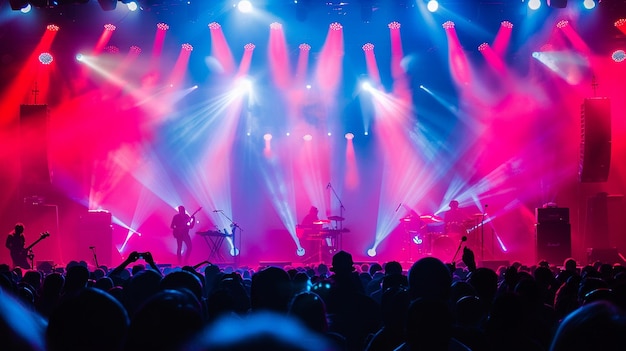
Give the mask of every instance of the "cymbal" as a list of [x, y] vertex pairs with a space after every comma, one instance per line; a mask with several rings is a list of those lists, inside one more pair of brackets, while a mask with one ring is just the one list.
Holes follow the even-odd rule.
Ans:
[[338, 216], [332, 216], [328, 217], [329, 220], [336, 221], [341, 221], [345, 220], [345, 218]]
[[420, 218], [423, 222], [430, 223], [436, 223], [441, 222], [444, 220], [440, 217], [435, 215], [421, 215]]
[[330, 223], [330, 220], [326, 220], [323, 219], [313, 222], [313, 224], [319, 224]]
[[476, 213], [472, 216], [479, 217], [486, 216], [486, 213]]

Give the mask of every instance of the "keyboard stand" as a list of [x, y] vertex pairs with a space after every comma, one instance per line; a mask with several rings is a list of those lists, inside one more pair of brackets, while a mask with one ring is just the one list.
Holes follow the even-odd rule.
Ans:
[[214, 257], [218, 259], [218, 262], [223, 262], [224, 258], [220, 251], [222, 245], [224, 241], [226, 236], [222, 236], [205, 236], [205, 240], [209, 246], [211, 251], [210, 252], [208, 260], [211, 262], [212, 258]]
[[[217, 231], [210, 231], [206, 232], [197, 232], [196, 234], [202, 236], [209, 247], [210, 251], [208, 259], [209, 262], [218, 262], [222, 263], [225, 261], [224, 257], [221, 252], [221, 248], [225, 239], [228, 235], [224, 233]], [[216, 261], [212, 261], [215, 257]]]

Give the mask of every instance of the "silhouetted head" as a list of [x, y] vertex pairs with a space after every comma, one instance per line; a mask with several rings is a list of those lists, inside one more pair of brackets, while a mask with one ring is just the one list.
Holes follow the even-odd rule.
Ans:
[[307, 329], [294, 318], [283, 314], [278, 314], [266, 311], [262, 313], [253, 313], [243, 318], [231, 316], [226, 316], [210, 325], [205, 329], [185, 347], [179, 350], [186, 351], [236, 351], [259, 350], [288, 351], [311, 351], [324, 350], [331, 351], [335, 349], [324, 336]]
[[77, 264], [67, 268], [65, 280], [65, 287], [64, 285], [65, 292], [73, 292], [85, 287], [89, 279], [90, 274], [88, 269], [81, 265]]
[[24, 231], [24, 225], [21, 223], [17, 223], [15, 226], [15, 233], [18, 234], [22, 234]]
[[384, 268], [385, 272], [385, 274], [389, 275], [396, 274], [402, 274], [402, 267], [400, 263], [396, 261], [391, 261], [387, 263], [386, 263]]
[[108, 351], [121, 350], [127, 334], [129, 323], [129, 319], [126, 311], [119, 302], [106, 292], [92, 288], [84, 288], [60, 303], [50, 317], [46, 333], [49, 349], [50, 351], [94, 350]]
[[435, 298], [447, 301], [450, 293], [452, 279], [451, 274], [447, 266], [441, 261], [434, 257], [424, 257], [413, 264], [409, 272], [408, 278], [409, 286], [409, 291], [412, 299], [423, 298]]
[[250, 294], [252, 310], [271, 310], [281, 312], [286, 312], [292, 296], [292, 289], [291, 280], [288, 274], [283, 269], [276, 267], [268, 267], [256, 273], [252, 278]]
[[303, 292], [296, 295], [291, 301], [289, 307], [289, 314], [301, 320], [309, 329], [322, 333], [328, 332], [328, 322], [326, 316], [326, 307], [324, 302], [320, 296], [312, 292]]
[[182, 206], [178, 206], [178, 210], [179, 214], [185, 214], [185, 207], [181, 205]]
[[167, 289], [173, 289], [177, 290], [186, 289], [193, 293], [198, 300], [202, 299], [202, 290], [203, 292], [202, 284], [200, 280], [197, 276], [190, 272], [184, 270], [172, 272], [163, 277], [159, 285], [162, 290]]
[[130, 324], [128, 340], [125, 345], [126, 350], [175, 350], [203, 328], [203, 321], [201, 304], [190, 291], [164, 290], [150, 297], [136, 312]]
[[550, 351], [557, 351], [610, 350], [622, 350], [623, 346], [623, 337], [626, 330], [626, 325], [623, 314], [619, 309], [609, 302], [603, 301], [593, 303], [580, 307], [567, 316], [561, 323], [553, 339], [550, 349]]
[[456, 200], [452, 200], [451, 202], [450, 200], [449, 207], [452, 209], [457, 209], [459, 206], [459, 202]]
[[338, 252], [333, 256], [332, 261], [332, 265], [330, 269], [333, 273], [340, 274], [349, 273], [355, 270], [352, 255], [347, 252], [342, 250]]

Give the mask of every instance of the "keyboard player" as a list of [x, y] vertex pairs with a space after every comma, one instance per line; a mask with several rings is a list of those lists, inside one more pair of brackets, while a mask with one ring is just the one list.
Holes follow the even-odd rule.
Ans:
[[304, 234], [318, 233], [322, 228], [322, 224], [323, 222], [319, 219], [318, 215], [319, 211], [317, 207], [311, 206], [307, 215], [305, 216], [300, 224], [300, 228], [304, 230]]

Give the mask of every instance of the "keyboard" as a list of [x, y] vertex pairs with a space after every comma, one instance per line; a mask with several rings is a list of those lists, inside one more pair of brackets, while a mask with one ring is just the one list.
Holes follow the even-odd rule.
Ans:
[[196, 234], [202, 236], [225, 237], [230, 236], [232, 235], [222, 232], [214, 230], [208, 230], [206, 231], [197, 231]]

